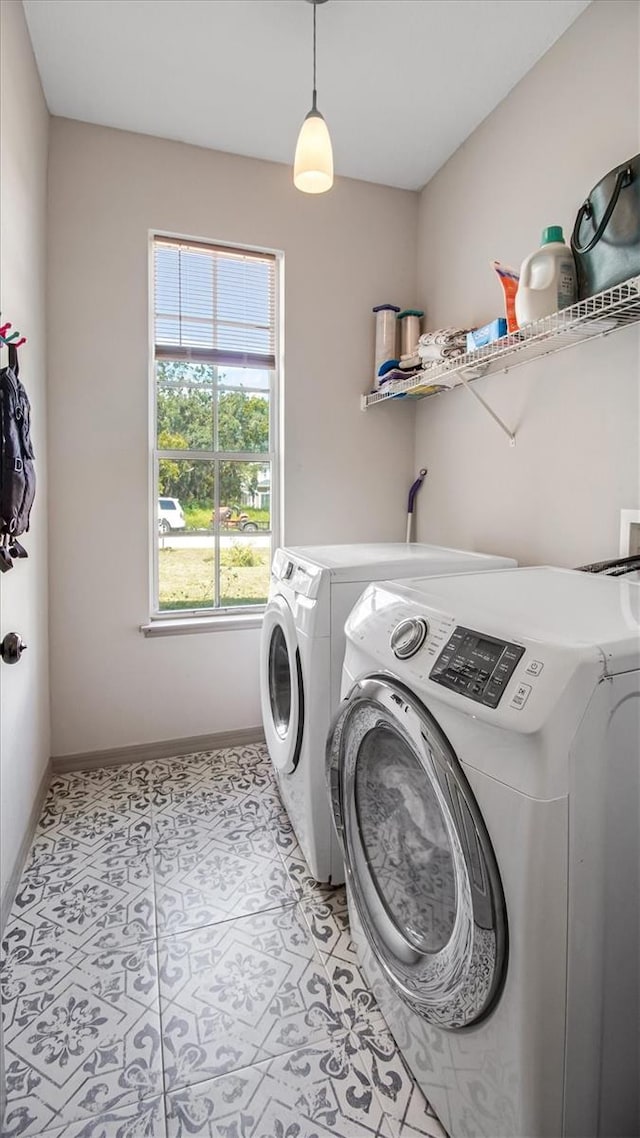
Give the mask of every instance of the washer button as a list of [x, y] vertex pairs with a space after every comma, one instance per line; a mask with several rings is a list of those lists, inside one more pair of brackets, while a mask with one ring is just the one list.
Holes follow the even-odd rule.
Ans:
[[534, 676], [539, 675], [542, 671], [544, 666], [543, 662], [535, 660], [531, 660], [525, 670], [527, 674]]
[[497, 706], [503, 693], [503, 686], [490, 683], [485, 688], [482, 698], [482, 702], [488, 706], [494, 708]]
[[515, 692], [510, 702], [510, 706], [519, 710], [523, 708], [532, 690], [531, 685], [520, 683], [517, 687]]

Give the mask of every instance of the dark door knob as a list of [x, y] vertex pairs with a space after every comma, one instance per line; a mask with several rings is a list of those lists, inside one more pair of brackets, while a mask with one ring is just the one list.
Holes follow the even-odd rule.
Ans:
[[22, 652], [28, 647], [23, 642], [18, 633], [11, 632], [6, 634], [0, 645], [0, 654], [4, 662], [8, 664], [14, 664], [20, 661]]

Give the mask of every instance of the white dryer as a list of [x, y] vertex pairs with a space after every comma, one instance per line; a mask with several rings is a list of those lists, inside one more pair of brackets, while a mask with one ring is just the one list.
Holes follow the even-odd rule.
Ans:
[[262, 716], [267, 745], [277, 776], [281, 794], [310, 870], [317, 881], [344, 882], [343, 861], [335, 836], [325, 782], [325, 743], [331, 719], [338, 705], [345, 644], [344, 623], [359, 595], [370, 581], [497, 568], [516, 564], [510, 559], [422, 544], [379, 543], [371, 544], [278, 548], [273, 560], [269, 598], [264, 616], [260, 652], [260, 681]]
[[333, 810], [346, 861], [350, 919], [365, 971], [407, 1063], [450, 1134], [492, 1138], [627, 1137], [639, 1134], [639, 1035], [640, 585], [549, 567], [370, 586], [348, 619], [342, 701], [328, 744], [327, 763]]

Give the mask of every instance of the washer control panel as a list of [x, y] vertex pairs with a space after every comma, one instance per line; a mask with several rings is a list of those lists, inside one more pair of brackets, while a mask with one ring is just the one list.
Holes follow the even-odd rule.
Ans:
[[422, 646], [428, 633], [428, 624], [423, 618], [408, 618], [399, 622], [393, 630], [390, 637], [390, 647], [397, 659], [406, 660], [415, 655]]
[[439, 655], [430, 673], [430, 679], [475, 701], [492, 708], [496, 707], [525, 649], [518, 645], [495, 638], [462, 626], [457, 626]]

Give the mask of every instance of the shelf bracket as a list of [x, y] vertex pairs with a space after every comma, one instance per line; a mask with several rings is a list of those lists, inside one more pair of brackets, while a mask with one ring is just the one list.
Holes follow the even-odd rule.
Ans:
[[470, 384], [462, 372], [459, 372], [459, 377], [466, 390], [481, 404], [484, 409], [498, 425], [503, 432], [508, 436], [510, 447], [515, 447], [516, 443], [516, 439], [515, 435], [476, 390]]

